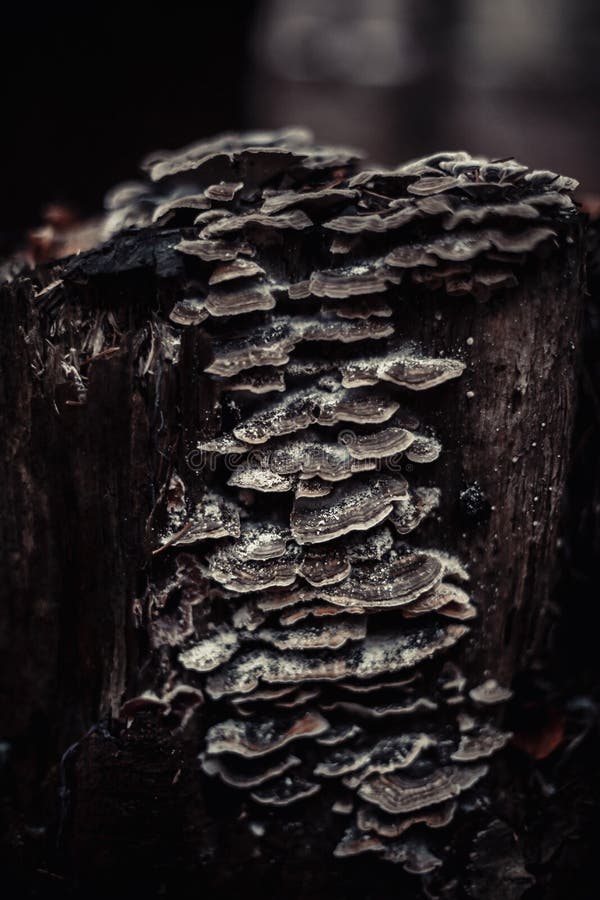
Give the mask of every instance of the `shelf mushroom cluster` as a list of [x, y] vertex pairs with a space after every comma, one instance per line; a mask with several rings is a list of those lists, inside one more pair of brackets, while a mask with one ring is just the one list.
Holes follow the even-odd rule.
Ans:
[[[468, 631], [476, 610], [461, 563], [440, 551], [410, 544], [410, 534], [435, 513], [441, 493], [436, 486], [409, 483], [409, 467], [435, 462], [442, 446], [413, 411], [421, 391], [434, 391], [462, 375], [464, 362], [445, 355], [429, 356], [403, 333], [401, 309], [411, 292], [427, 289], [485, 298], [515, 283], [530, 253], [543, 253], [555, 235], [550, 221], [572, 212], [572, 179], [530, 170], [512, 160], [490, 162], [461, 153], [442, 153], [393, 169], [359, 167], [356, 153], [313, 146], [304, 131], [227, 136], [174, 153], [155, 154], [145, 162], [146, 180], [117, 187], [108, 197], [107, 238], [130, 226], [177, 231], [172, 250], [186, 265], [185, 289], [173, 301], [169, 319], [175, 335], [199, 327], [212, 350], [203, 370], [217, 398], [220, 427], [200, 437], [196, 450], [206, 462], [205, 491], [198, 496], [197, 473], [172, 473], [165, 488], [166, 523], [159, 540], [161, 575], [149, 586], [145, 607], [152, 645], [176, 647], [180, 677], [207, 696], [210, 721], [200, 759], [204, 772], [259, 806], [276, 810], [319, 800], [349, 821], [339, 831], [335, 855], [345, 857], [368, 851], [422, 874], [441, 864], [425, 838], [451, 823], [468, 791], [486, 774], [488, 760], [508, 739], [487, 711], [509, 695], [494, 682], [470, 686], [447, 655]], [[177, 594], [177, 613], [169, 614], [169, 599]]]

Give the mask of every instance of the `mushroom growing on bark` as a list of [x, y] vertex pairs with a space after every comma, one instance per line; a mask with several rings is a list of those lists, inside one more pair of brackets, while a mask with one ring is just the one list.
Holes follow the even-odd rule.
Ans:
[[[510, 736], [493, 717], [508, 697], [515, 656], [496, 668], [495, 648], [510, 628], [494, 587], [495, 570], [505, 566], [506, 521], [484, 495], [475, 514], [481, 533], [458, 524], [456, 510], [463, 471], [481, 473], [478, 454], [485, 446], [503, 474], [507, 453], [488, 449], [502, 437], [492, 431], [494, 396], [477, 416], [473, 401], [487, 378], [507, 410], [506, 368], [526, 371], [525, 356], [509, 366], [506, 346], [494, 344], [511, 290], [523, 292], [513, 319], [537, 330], [527, 341], [541, 348], [540, 325], [525, 318], [532, 275], [546, 265], [561, 316], [569, 306], [567, 281], [552, 254], [575, 252], [576, 220], [572, 179], [531, 171], [511, 160], [491, 162], [460, 152], [440, 153], [396, 168], [362, 167], [353, 151], [314, 146], [305, 131], [227, 135], [145, 160], [143, 181], [110, 192], [99, 247], [23, 276], [18, 289], [35, 300], [35, 314], [6, 333], [27, 338], [37, 377], [48, 379], [48, 410], [43, 425], [58, 446], [58, 430], [86, 423], [107, 460], [126, 459], [93, 502], [112, 513], [90, 540], [106, 546], [106, 535], [126, 533], [110, 564], [81, 581], [98, 578], [108, 605], [113, 574], [136, 564], [118, 601], [123, 633], [107, 655], [120, 661], [105, 679], [111, 703], [126, 690], [121, 741], [126, 745], [129, 723], [155, 716], [171, 722], [173, 685], [195, 692], [196, 732], [176, 725], [182, 755], [193, 744], [196, 785], [235, 827], [262, 814], [269, 830], [289, 836], [290, 862], [336, 857], [336, 866], [364, 851], [424, 876], [443, 865], [457, 819], [466, 834], [470, 815], [485, 816], [489, 798], [484, 777]], [[514, 560], [514, 585], [529, 585], [531, 572], [547, 571], [540, 545]], [[117, 450], [95, 424], [94, 410], [113, 407], [121, 429]], [[223, 867], [223, 835], [212, 830], [200, 858], [212, 856]], [[242, 841], [245, 862], [260, 857], [261, 824]], [[551, 369], [536, 358], [533, 398]], [[466, 327], [476, 329], [482, 357], [472, 356], [473, 338], [458, 340]], [[77, 477], [83, 459], [68, 444], [74, 471], [63, 478]], [[564, 474], [555, 459], [547, 483], [561, 484]], [[561, 331], [557, 359], [572, 336], [571, 323]], [[104, 634], [104, 605], [94, 605], [98, 632]], [[553, 419], [553, 436], [567, 434], [562, 417]], [[525, 434], [506, 418], [514, 443]], [[529, 393], [519, 423], [533, 414]], [[502, 481], [494, 474], [485, 488], [492, 493]], [[55, 496], [39, 508], [63, 508]], [[174, 796], [181, 776], [169, 770]], [[514, 610], [529, 608], [520, 592]], [[443, 667], [451, 659], [466, 675]], [[275, 838], [267, 854], [282, 854]], [[89, 635], [80, 655], [91, 654]]]

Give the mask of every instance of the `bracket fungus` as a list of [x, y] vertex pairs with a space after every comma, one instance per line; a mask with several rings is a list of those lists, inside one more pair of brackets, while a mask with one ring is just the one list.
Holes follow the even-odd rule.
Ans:
[[229, 753], [249, 758], [269, 754], [298, 739], [314, 737], [323, 734], [328, 728], [328, 723], [320, 714], [307, 712], [299, 718], [290, 721], [269, 719], [241, 721], [237, 720], [228, 720], [212, 726], [206, 733], [206, 752], [210, 755]]
[[487, 773], [487, 767], [483, 765], [472, 767], [464, 766], [460, 768], [455, 766], [440, 767], [431, 774], [423, 777], [411, 778], [394, 774], [378, 775], [368, 778], [359, 785], [358, 794], [364, 800], [390, 814], [403, 814], [438, 804], [454, 797], [471, 787]]
[[[439, 334], [435, 348], [420, 347], [406, 325], [406, 310], [419, 298], [469, 295], [482, 302], [519, 281], [530, 258], [543, 256], [556, 238], [556, 218], [572, 216], [574, 180], [528, 169], [512, 160], [492, 162], [460, 152], [441, 153], [394, 168], [361, 168], [355, 152], [314, 146], [304, 130], [278, 132], [220, 136], [173, 153], [157, 153], [145, 160], [146, 181], [111, 191], [104, 231], [107, 239], [132, 227], [145, 228], [164, 243], [164, 270], [184, 273], [184, 284], [166, 313], [183, 353], [200, 346], [194, 362], [211, 405], [195, 445], [211, 462], [205, 471], [172, 474], [166, 488], [167, 521], [145, 603], [154, 650], [167, 644], [179, 677], [204, 691], [209, 723], [199, 750], [202, 770], [219, 787], [284, 819], [290, 805], [297, 820], [307, 799], [351, 818], [346, 831], [340, 823], [335, 854], [341, 859], [368, 851], [421, 875], [441, 865], [421, 835], [450, 827], [463, 798], [486, 774], [488, 761], [509, 738], [488, 720], [490, 707], [511, 696], [492, 677], [478, 686], [442, 667], [447, 655], [476, 625], [477, 608], [487, 600], [455, 584], [469, 579], [462, 562], [434, 545], [442, 493], [426, 470], [444, 450], [428, 424], [439, 393], [452, 393], [469, 360]], [[177, 589], [181, 622], [155, 626]], [[195, 581], [176, 550], [183, 543], [196, 562]]]

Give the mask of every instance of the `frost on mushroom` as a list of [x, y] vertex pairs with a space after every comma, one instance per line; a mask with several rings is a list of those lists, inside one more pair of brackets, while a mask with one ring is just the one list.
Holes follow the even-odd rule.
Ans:
[[[178, 292], [164, 301], [172, 342], [186, 352], [197, 341], [196, 371], [213, 406], [200, 434], [189, 437], [184, 420], [178, 449], [199, 451], [203, 466], [164, 474], [148, 534], [152, 536], [152, 571], [136, 612], [160, 661], [157, 669], [206, 697], [207, 726], [199, 749], [201, 770], [216, 788], [267, 811], [277, 822], [332, 808], [341, 815], [332, 844], [341, 860], [367, 851], [422, 875], [442, 864], [427, 836], [450, 829], [469, 806], [494, 755], [509, 741], [494, 715], [511, 693], [487, 674], [472, 684], [448, 657], [460, 655], [461, 640], [478, 628], [477, 614], [487, 601], [469, 581], [464, 564], [441, 547], [444, 496], [437, 462], [448, 438], [431, 430], [431, 411], [441, 393], [456, 391], [466, 366], [464, 346], [420, 347], [408, 330], [406, 311], [431, 291], [454, 305], [462, 294], [484, 301], [518, 283], [530, 258], [543, 257], [555, 239], [557, 217], [571, 216], [574, 180], [529, 169], [512, 160], [493, 162], [461, 152], [438, 153], [394, 168], [361, 167], [355, 151], [315, 146], [302, 129], [220, 136], [171, 153], [155, 153], [144, 162], [145, 180], [118, 187], [107, 198], [106, 239], [132, 226], [165, 236], [165, 260], [183, 275]], [[133, 700], [164, 713], [170, 691], [161, 685]]]
[[[399, 634], [387, 633], [371, 637], [367, 636], [363, 642], [348, 649], [344, 647], [337, 653], [314, 655], [304, 654], [296, 651], [283, 654], [268, 649], [243, 652], [216, 672], [209, 675], [206, 681], [206, 690], [211, 698], [218, 699], [230, 694], [250, 692], [260, 684], [297, 684], [303, 682], [336, 681], [348, 676], [362, 678], [397, 672], [411, 667], [456, 643], [467, 631], [466, 627], [452, 624], [447, 626], [432, 626]], [[188, 660], [187, 667], [194, 670], [193, 660]]]
[[251, 444], [261, 444], [272, 438], [294, 433], [315, 424], [333, 426], [341, 422], [350, 422], [360, 424], [375, 424], [387, 421], [399, 408], [399, 403], [386, 395], [378, 393], [342, 390], [336, 382], [328, 382], [322, 387], [308, 387], [289, 392], [285, 399], [278, 401], [251, 415], [233, 430], [234, 437]]
[[[365, 746], [362, 750], [338, 749], [327, 756], [315, 767], [315, 773], [327, 777], [340, 777], [355, 773], [349, 786], [354, 786], [371, 774], [389, 772], [407, 767], [418, 758], [422, 750], [430, 746], [433, 740], [426, 734], [414, 734], [407, 733], [380, 740], [373, 744]], [[349, 784], [347, 777], [343, 783]]]
[[161, 541], [162, 546], [179, 546], [209, 539], [217, 539], [229, 536], [240, 537], [240, 516], [239, 509], [235, 503], [226, 497], [214, 491], [206, 491], [198, 502], [193, 503], [189, 496], [182, 478], [174, 472], [165, 490], [165, 502], [167, 517], [167, 525]]
[[353, 483], [335, 489], [323, 499], [296, 500], [291, 513], [290, 522], [293, 536], [300, 543], [319, 543], [331, 540], [354, 530], [369, 530], [387, 518], [393, 508], [392, 501], [405, 497], [407, 490], [407, 482], [403, 479], [388, 477], [360, 483]]

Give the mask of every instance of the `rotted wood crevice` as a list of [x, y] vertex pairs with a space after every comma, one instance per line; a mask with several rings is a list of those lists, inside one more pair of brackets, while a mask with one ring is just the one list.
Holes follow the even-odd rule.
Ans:
[[[510, 738], [498, 714], [520, 667], [542, 650], [572, 418], [582, 272], [581, 233], [569, 178], [460, 154], [440, 154], [391, 171], [360, 168], [353, 153], [310, 145], [303, 133], [226, 139], [146, 161], [147, 180], [111, 191], [98, 248], [24, 272], [5, 288], [3, 363], [12, 410], [8, 416], [8, 540], [17, 563], [9, 579], [8, 605], [18, 626], [4, 656], [23, 704], [9, 714], [4, 733], [21, 738], [37, 713], [56, 756], [75, 741], [64, 762], [60, 835], [65, 871], [81, 881], [135, 869], [141, 853], [151, 851], [150, 873], [179, 888], [194, 873], [219, 897], [251, 877], [298, 896], [350, 896], [376, 875], [381, 890], [478, 896], [477, 849], [495, 834], [514, 875], [508, 896], [520, 896], [530, 882], [498, 803], [488, 765]], [[28, 603], [52, 619], [42, 658], [20, 669], [16, 656], [45, 626], [31, 626]], [[40, 786], [30, 783], [20, 806], [33, 810]], [[118, 843], [100, 837], [115, 820], [123, 832]]]

